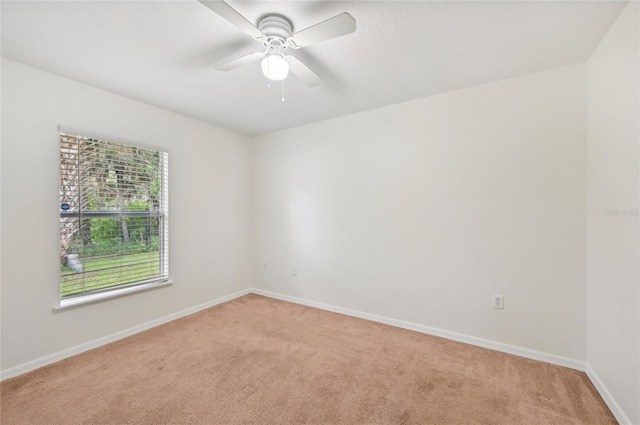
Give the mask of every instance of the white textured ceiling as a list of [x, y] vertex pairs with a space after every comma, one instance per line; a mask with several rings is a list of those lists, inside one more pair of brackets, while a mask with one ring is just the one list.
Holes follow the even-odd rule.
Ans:
[[309, 88], [292, 76], [285, 80], [285, 103], [280, 100], [280, 83], [268, 89], [258, 61], [230, 72], [216, 71], [213, 65], [253, 51], [262, 51], [262, 46], [196, 1], [179, 1], [1, 1], [2, 56], [6, 58], [245, 134], [255, 135], [426, 96], [579, 62], [587, 59], [627, 3], [614, 1], [479, 1], [463, 2], [441, 1], [263, 1], [259, 2], [229, 1], [234, 8], [255, 23], [266, 14], [275, 13], [287, 16], [294, 24], [294, 32], [343, 12], [348, 12], [358, 21], [355, 33], [292, 52], [326, 80], [322, 86]]

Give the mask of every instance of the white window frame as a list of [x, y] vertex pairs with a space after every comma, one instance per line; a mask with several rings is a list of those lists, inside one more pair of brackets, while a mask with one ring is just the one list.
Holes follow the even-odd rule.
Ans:
[[[169, 209], [168, 154], [165, 150], [135, 142], [124, 141], [120, 139], [72, 129], [60, 126], [59, 131], [58, 143], [61, 144], [60, 137], [67, 136], [105, 141], [121, 145], [125, 145], [154, 150], [160, 153], [161, 168], [160, 172], [161, 178], [161, 203], [160, 214], [163, 218], [160, 230], [161, 234], [159, 241], [159, 265], [161, 272], [160, 277], [107, 288], [69, 297], [60, 296], [59, 305], [53, 307], [54, 313], [78, 307], [149, 290], [172, 285], [169, 275]], [[139, 213], [118, 211], [118, 212], [86, 212], [79, 211], [67, 212], [60, 210], [59, 217], [74, 217], [83, 216], [106, 217], [139, 216]], [[60, 277], [59, 288], [62, 282]], [[58, 178], [62, 178], [61, 174]]]

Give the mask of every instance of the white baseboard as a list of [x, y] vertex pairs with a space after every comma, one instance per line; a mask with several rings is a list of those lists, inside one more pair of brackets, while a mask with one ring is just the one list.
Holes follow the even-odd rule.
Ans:
[[626, 415], [597, 374], [587, 362], [585, 371], [594, 386], [605, 402], [620, 425], [632, 425], [631, 421]]
[[250, 289], [246, 289], [241, 291], [186, 309], [139, 325], [99, 338], [53, 354], [42, 357], [2, 371], [0, 371], [0, 380], [8, 379], [39, 368], [64, 359], [107, 344], [177, 319], [193, 314], [197, 312], [251, 293]]
[[485, 339], [413, 323], [331, 305], [263, 290], [255, 288], [251, 288], [251, 292], [259, 295], [303, 305], [355, 317], [373, 321], [397, 327], [444, 338], [523, 357], [569, 368], [585, 372], [585, 362], [569, 358]]

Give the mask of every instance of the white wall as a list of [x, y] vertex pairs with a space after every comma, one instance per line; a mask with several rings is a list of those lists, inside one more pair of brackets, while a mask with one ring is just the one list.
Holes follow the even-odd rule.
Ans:
[[638, 207], [640, 190], [639, 177], [640, 104], [639, 4], [631, 1], [588, 61], [588, 145], [587, 270], [588, 360], [589, 366], [624, 412], [631, 423], [640, 424], [640, 276], [639, 265], [640, 251]]
[[[250, 140], [246, 137], [141, 103], [8, 61], [2, 60], [2, 277], [2, 370], [189, 308], [250, 286], [250, 156]], [[172, 286], [55, 314], [51, 310], [59, 301], [58, 226], [58, 166], [59, 145], [57, 128], [59, 124], [159, 147], [169, 152], [170, 191], [170, 277], [175, 282]]]
[[[256, 235], [255, 271], [257, 288], [483, 338], [582, 361], [586, 359], [585, 276], [586, 66], [576, 65], [422, 99], [257, 137], [253, 160], [254, 220]], [[492, 309], [492, 294], [502, 294], [506, 303], [503, 311]], [[294, 265], [298, 267], [298, 277], [291, 276]], [[268, 263], [268, 272], [262, 271], [262, 263]]]

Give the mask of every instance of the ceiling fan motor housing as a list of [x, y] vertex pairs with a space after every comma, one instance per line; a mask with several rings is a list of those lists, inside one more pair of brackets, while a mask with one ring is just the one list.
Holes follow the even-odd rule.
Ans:
[[287, 48], [286, 39], [291, 37], [292, 29], [291, 23], [284, 17], [276, 15], [268, 15], [261, 19], [258, 25], [258, 29], [266, 36], [261, 40], [267, 48], [276, 53], [282, 53], [283, 50]]
[[275, 15], [268, 15], [261, 19], [259, 23], [258, 28], [262, 33], [268, 37], [276, 37], [280, 38], [284, 40], [291, 36], [292, 30], [292, 26], [290, 22], [285, 18], [281, 16]]

